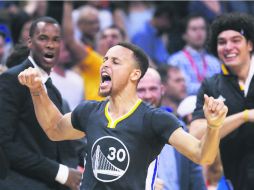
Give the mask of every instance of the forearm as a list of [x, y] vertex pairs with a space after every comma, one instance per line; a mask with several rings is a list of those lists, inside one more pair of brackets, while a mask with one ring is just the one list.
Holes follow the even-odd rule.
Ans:
[[220, 135], [220, 130], [217, 128], [207, 127], [205, 134], [202, 138], [200, 142], [200, 149], [199, 154], [200, 158], [199, 159], [199, 163], [203, 165], [212, 164], [217, 154], [219, 149]]
[[43, 86], [41, 85], [42, 86], [38, 89], [34, 90], [30, 90], [35, 112], [37, 119], [40, 125], [44, 131], [51, 140], [55, 140], [60, 132], [58, 128], [58, 124], [61, 120], [64, 117], [48, 96]]
[[[239, 127], [246, 122], [246, 119], [244, 117], [244, 113], [242, 112], [240, 112], [227, 117], [226, 118], [224, 122], [224, 123], [220, 129], [220, 137], [223, 138]], [[190, 134], [191, 134], [196, 137], [196, 138], [201, 139], [205, 133], [207, 124], [205, 119], [197, 119], [192, 122], [190, 128]]]
[[73, 21], [72, 23], [72, 13], [73, 7], [72, 2], [64, 2], [63, 17], [62, 21], [63, 27], [63, 36], [66, 43], [71, 42], [74, 40]]
[[223, 125], [220, 130], [220, 134], [221, 138], [223, 138], [238, 128], [247, 121], [244, 118], [244, 112], [239, 112], [239, 113], [231, 115], [232, 116], [228, 116], [225, 120]]
[[206, 152], [210, 150], [211, 149], [209, 148], [214, 149], [218, 148], [217, 143], [214, 143], [219, 140], [216, 136], [216, 134], [218, 135], [218, 131], [217, 129], [217, 133], [214, 133], [215, 132], [210, 129], [207, 130], [207, 135], [201, 140], [199, 140], [191, 135], [185, 132], [183, 129], [179, 128], [170, 136], [169, 140], [169, 144], [170, 144], [176, 148], [179, 152], [194, 162], [198, 164], [209, 164], [211, 161], [209, 156], [214, 154], [215, 150], [211, 150], [212, 151], [211, 154]]
[[72, 16], [73, 6], [71, 1], [67, 2], [67, 1], [64, 2], [63, 19], [62, 21], [63, 25], [63, 35], [66, 46], [71, 53], [71, 56], [78, 62], [82, 61], [86, 56], [86, 54], [85, 45], [75, 39], [74, 34]]

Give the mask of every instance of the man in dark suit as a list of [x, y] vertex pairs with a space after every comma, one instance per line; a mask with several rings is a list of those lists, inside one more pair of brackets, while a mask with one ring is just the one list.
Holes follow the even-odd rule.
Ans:
[[[147, 179], [146, 184], [146, 190], [168, 190], [172, 189], [187, 190], [204, 190], [206, 189], [202, 173], [202, 168], [181, 154], [175, 149], [171, 146], [166, 144], [163, 148], [160, 154], [153, 163], [149, 166]], [[140, 98], [156, 107], [161, 107], [161, 102], [162, 96], [164, 92], [164, 86], [162, 85], [161, 78], [159, 74], [155, 69], [149, 68], [144, 76], [140, 81], [138, 85], [137, 90], [139, 98]]]
[[44, 86], [50, 98], [61, 111], [62, 99], [60, 94], [54, 86], [49, 77], [51, 69], [57, 61], [60, 49], [61, 31], [59, 24], [55, 19], [48, 17], [41, 17], [33, 22], [30, 29], [30, 37], [28, 44], [30, 51], [29, 57], [21, 64], [10, 69], [0, 76], [0, 144], [10, 164], [10, 170], [6, 179], [0, 181], [0, 189], [11, 190], [15, 189], [24, 190], [53, 190], [68, 189], [68, 187], [73, 190], [79, 189], [79, 184], [81, 180], [82, 174], [75, 169], [78, 164], [78, 156], [75, 150], [73, 143], [69, 141], [61, 142], [56, 142], [50, 141], [39, 125], [35, 115], [31, 96], [28, 88], [20, 84], [17, 77], [20, 72], [29, 67], [33, 67], [38, 69], [43, 79]]
[[6, 177], [8, 169], [8, 162], [4, 153], [1, 147], [0, 148], [0, 179], [4, 179]]

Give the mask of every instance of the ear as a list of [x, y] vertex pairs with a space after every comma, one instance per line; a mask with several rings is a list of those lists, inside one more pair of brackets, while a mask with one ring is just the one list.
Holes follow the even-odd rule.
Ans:
[[186, 40], [186, 33], [182, 34], [182, 38], [185, 42]]
[[249, 39], [248, 44], [248, 49], [251, 53], [253, 50], [253, 44]]
[[141, 70], [139, 69], [134, 69], [131, 74], [130, 77], [131, 80], [134, 81], [138, 81], [140, 79], [141, 75]]

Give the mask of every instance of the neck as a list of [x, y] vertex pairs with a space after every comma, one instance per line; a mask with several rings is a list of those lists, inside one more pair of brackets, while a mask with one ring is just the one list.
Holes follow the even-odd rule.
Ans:
[[250, 59], [246, 60], [245, 64], [242, 64], [238, 66], [230, 67], [230, 69], [236, 76], [237, 74], [238, 79], [243, 82], [245, 82], [248, 76], [249, 71], [250, 69], [251, 59], [249, 58]]
[[197, 51], [197, 52], [201, 52], [205, 49], [204, 48], [199, 46], [187, 45], [186, 48], [188, 48], [188, 47]]
[[136, 87], [135, 89], [120, 93], [120, 94], [110, 96], [109, 101], [109, 110], [110, 114], [113, 119], [117, 118], [129, 112], [131, 108], [135, 105], [139, 98], [138, 97], [136, 93]]

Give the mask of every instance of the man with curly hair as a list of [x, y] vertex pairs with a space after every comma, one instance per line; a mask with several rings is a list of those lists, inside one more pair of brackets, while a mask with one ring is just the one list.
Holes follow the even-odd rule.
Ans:
[[202, 109], [204, 100], [203, 95], [207, 94], [216, 98], [223, 100], [229, 109], [225, 122], [220, 130], [220, 135], [223, 138], [220, 145], [221, 158], [226, 178], [230, 180], [233, 185], [235, 190], [253, 190], [254, 188], [254, 130], [253, 126], [254, 118], [254, 81], [253, 77], [254, 73], [254, 64], [252, 58], [254, 39], [254, 18], [249, 15], [241, 13], [231, 13], [220, 16], [216, 19], [211, 26], [210, 46], [211, 50], [222, 61], [222, 73], [205, 80], [199, 90], [196, 109], [193, 115], [194, 119], [191, 125], [190, 133], [197, 137], [201, 138], [206, 127], [203, 110]]

